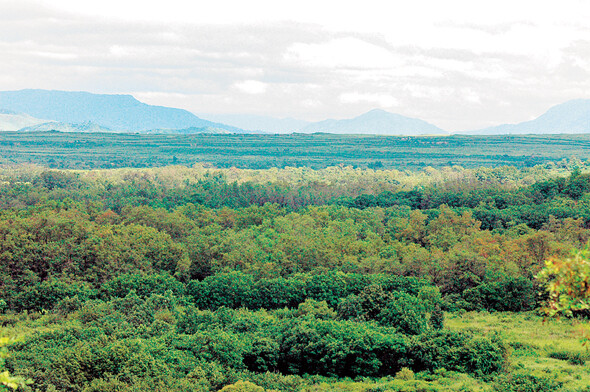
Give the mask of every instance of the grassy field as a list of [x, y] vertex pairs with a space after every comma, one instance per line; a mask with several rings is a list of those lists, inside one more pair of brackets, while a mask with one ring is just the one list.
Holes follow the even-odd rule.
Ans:
[[436, 167], [458, 165], [469, 167], [511, 165], [522, 167], [559, 161], [574, 156], [585, 160], [590, 158], [590, 135], [562, 135], [440, 136], [408, 137], [359, 135], [308, 134], [272, 135], [229, 134], [161, 135], [74, 133], [44, 132], [40, 133], [2, 132], [0, 136], [0, 155], [5, 163], [34, 163], [56, 168], [85, 169], [119, 167], [150, 167], [177, 164], [189, 166], [197, 162], [206, 162], [218, 167], [232, 167], [261, 169], [273, 167], [298, 166], [321, 168], [343, 164], [358, 167], [416, 169], [428, 166]]
[[590, 366], [584, 362], [590, 360], [589, 346], [583, 344], [582, 335], [590, 332], [590, 325], [587, 321], [583, 322], [577, 320], [559, 319], [546, 319], [531, 312], [527, 313], [515, 313], [505, 312], [492, 314], [484, 312], [468, 312], [463, 314], [451, 314], [447, 315], [446, 327], [455, 330], [468, 330], [478, 334], [487, 334], [498, 333], [512, 348], [509, 361], [513, 371], [549, 378], [563, 383], [562, 391], [581, 391], [590, 386]]

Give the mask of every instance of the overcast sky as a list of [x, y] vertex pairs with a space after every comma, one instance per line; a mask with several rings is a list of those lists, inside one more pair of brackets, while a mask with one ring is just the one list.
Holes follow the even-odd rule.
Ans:
[[0, 0], [0, 90], [35, 88], [86, 91], [101, 93], [128, 93], [147, 103], [184, 108], [195, 113], [245, 113], [314, 120], [354, 117], [375, 107], [422, 119], [450, 131], [472, 129], [509, 122], [518, 122], [535, 118], [551, 106], [574, 98], [590, 98], [590, 0], [538, 1], [499, 0], [489, 1], [341, 1], [304, 0], [290, 1], [167, 1], [83, 0]]

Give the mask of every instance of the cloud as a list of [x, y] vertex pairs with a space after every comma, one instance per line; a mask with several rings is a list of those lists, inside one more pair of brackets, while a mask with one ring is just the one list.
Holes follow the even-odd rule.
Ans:
[[367, 93], [350, 92], [348, 93], [344, 93], [339, 96], [340, 101], [344, 103], [351, 103], [366, 102], [377, 105], [381, 108], [388, 108], [393, 107], [399, 104], [399, 103], [393, 96], [386, 94], [371, 93], [367, 94]]
[[259, 81], [253, 80], [246, 80], [233, 84], [236, 88], [248, 94], [262, 94], [266, 92], [267, 88], [267, 84]]
[[289, 62], [294, 61], [301, 65], [332, 68], [353, 68], [362, 69], [385, 68], [397, 67], [401, 65], [401, 61], [396, 58], [395, 54], [384, 48], [354, 37], [348, 37], [344, 38], [335, 38], [326, 42], [316, 43], [296, 43], [287, 49], [285, 56], [285, 60]]
[[236, 2], [221, 0], [204, 7], [201, 3], [172, 0], [163, 3], [111, 0], [95, 3], [66, 0], [0, 0], [0, 80], [4, 89], [39, 88], [92, 91], [102, 93], [131, 93], [148, 103], [181, 107], [196, 112], [229, 112], [267, 114], [278, 117], [296, 117], [309, 120], [349, 117], [379, 106], [424, 119], [448, 130], [470, 129], [505, 122], [515, 122], [540, 114], [552, 105], [573, 98], [587, 98], [590, 87], [590, 4], [580, 0], [514, 2], [506, 0], [485, 3], [462, 0], [405, 2], [390, 13], [381, 1], [368, 0], [361, 3], [302, 1], [290, 3], [268, 1]]

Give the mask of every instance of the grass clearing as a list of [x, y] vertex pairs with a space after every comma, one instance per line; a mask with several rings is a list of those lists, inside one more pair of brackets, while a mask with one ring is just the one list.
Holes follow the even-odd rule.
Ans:
[[[590, 366], [587, 362], [583, 364], [576, 360], [572, 361], [568, 358], [578, 358], [586, 361], [590, 361], [590, 347], [584, 346], [581, 339], [583, 332], [590, 333], [590, 323], [578, 320], [564, 319], [547, 319], [533, 312], [515, 313], [505, 312], [499, 313], [477, 312], [468, 312], [464, 313], [450, 313], [446, 315], [445, 326], [452, 330], [471, 331], [477, 334], [487, 334], [498, 333], [511, 348], [509, 356], [511, 370], [555, 379], [564, 383], [560, 391], [583, 391], [590, 386]], [[554, 357], [561, 357], [565, 359], [559, 359]]]

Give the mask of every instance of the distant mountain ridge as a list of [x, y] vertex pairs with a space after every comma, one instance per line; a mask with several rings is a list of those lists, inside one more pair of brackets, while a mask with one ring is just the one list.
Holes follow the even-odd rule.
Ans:
[[113, 133], [113, 131], [107, 128], [101, 126], [97, 124], [90, 122], [86, 122], [79, 124], [56, 122], [52, 121], [31, 126], [19, 129], [19, 132], [48, 132], [52, 131], [65, 132], [94, 133]]
[[440, 128], [423, 120], [408, 117], [393, 113], [380, 109], [375, 109], [359, 116], [349, 119], [336, 120], [332, 119], [312, 123], [301, 129], [301, 132], [309, 133], [312, 132], [323, 132], [343, 134], [347, 133], [354, 134], [400, 135], [444, 134], [446, 132]]
[[[191, 127], [183, 129], [156, 129], [145, 131], [140, 132], [146, 134], [206, 134], [229, 134], [233, 132], [224, 129], [212, 127]], [[244, 133], [248, 133], [248, 131], [241, 131]]]
[[[408, 135], [448, 134], [444, 130], [423, 120], [389, 112], [381, 109], [375, 109], [353, 118], [328, 120], [312, 122], [290, 118], [275, 118], [267, 116], [240, 114], [209, 115], [211, 120], [201, 118], [186, 110], [142, 103], [130, 95], [104, 94], [51, 90], [29, 89], [16, 91], [0, 91], [0, 131], [17, 131], [28, 132], [50, 130], [66, 132], [127, 132], [181, 134], [200, 133], [255, 133], [259, 132], [290, 133], [294, 132], [309, 133], [319, 132], [341, 134]], [[590, 99], [576, 99], [554, 106], [536, 119], [515, 124], [506, 124], [459, 133], [463, 134], [481, 135], [508, 134], [590, 133]]]
[[268, 116], [244, 114], [200, 114], [201, 117], [206, 118], [210, 120], [227, 124], [249, 131], [258, 131], [274, 133], [290, 133], [296, 131], [298, 131], [311, 123], [308, 121], [291, 118], [279, 118]]
[[47, 120], [33, 117], [27, 114], [22, 113], [18, 113], [14, 111], [5, 109], [0, 109], [0, 131], [17, 131], [23, 128], [32, 126], [47, 122]]
[[575, 99], [552, 107], [545, 113], [534, 120], [513, 124], [506, 124], [461, 133], [468, 134], [486, 134], [490, 135], [499, 134], [539, 134], [562, 133], [590, 133], [590, 99]]
[[204, 120], [185, 110], [181, 109], [149, 105], [141, 102], [129, 95], [94, 94], [86, 92], [77, 92], [50, 90], [30, 90], [25, 90], [0, 92], [0, 107], [8, 110], [27, 114], [31, 116], [61, 122], [78, 124], [92, 122], [115, 131], [143, 131], [153, 129], [182, 129], [192, 127], [209, 127], [223, 129], [230, 131], [239, 132], [239, 128]]

